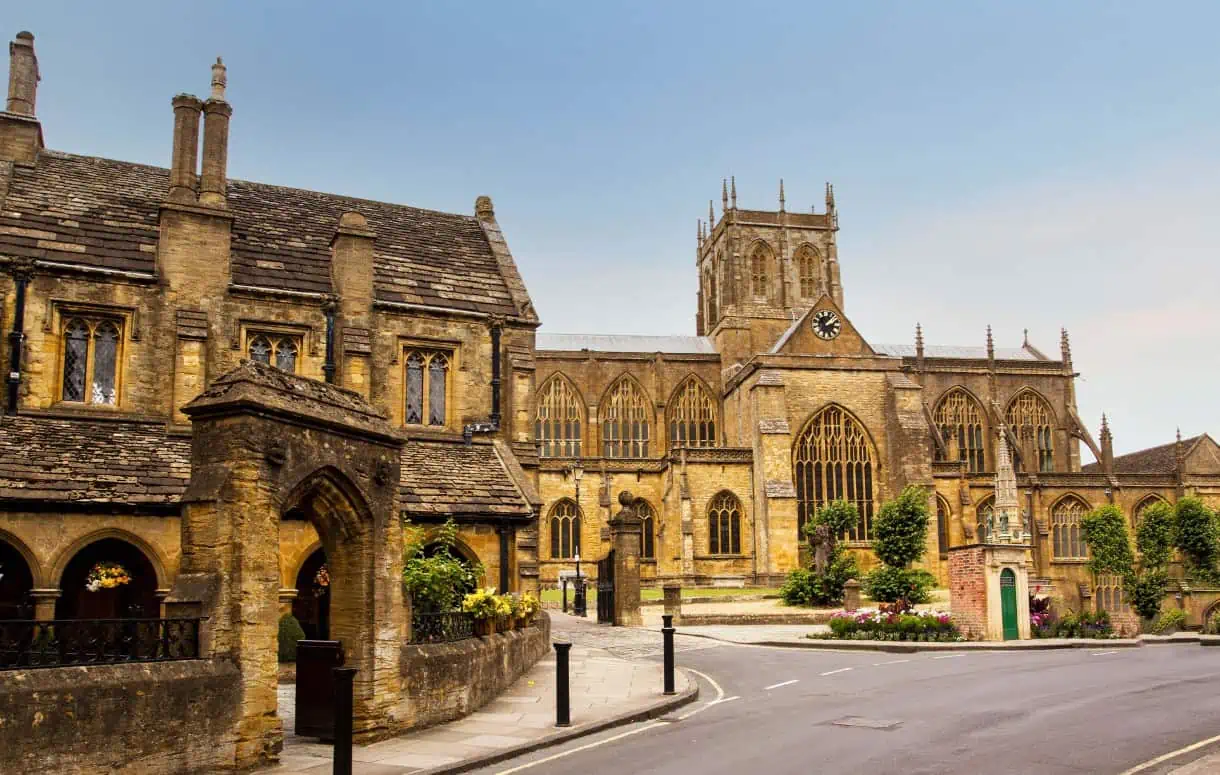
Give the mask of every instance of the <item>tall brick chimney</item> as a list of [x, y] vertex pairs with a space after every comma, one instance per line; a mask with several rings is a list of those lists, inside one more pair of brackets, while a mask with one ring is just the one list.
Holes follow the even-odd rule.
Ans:
[[41, 127], [35, 116], [37, 87], [39, 80], [37, 60], [34, 49], [34, 37], [30, 32], [21, 31], [10, 44], [10, 60], [8, 93], [5, 110], [0, 116], [0, 160], [28, 164], [35, 163], [38, 151], [43, 147]]
[[203, 108], [203, 102], [193, 95], [179, 94], [173, 98], [174, 122], [170, 185], [168, 193], [168, 200], [191, 205], [197, 201], [198, 189], [197, 175], [200, 113]]
[[233, 108], [223, 99], [227, 81], [226, 70], [220, 57], [212, 67], [212, 90], [208, 100], [203, 103], [204, 119], [204, 134], [202, 152], [202, 171], [199, 200], [200, 204], [224, 208], [226, 202], [227, 150], [229, 123]]

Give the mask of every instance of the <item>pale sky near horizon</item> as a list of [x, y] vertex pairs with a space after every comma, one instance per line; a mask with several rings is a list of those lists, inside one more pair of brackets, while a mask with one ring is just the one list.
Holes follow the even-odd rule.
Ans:
[[1006, 3], [759, 2], [679, 2], [249, 3], [43, 2], [6, 9], [7, 37], [25, 28], [35, 33], [41, 71], [38, 112], [50, 148], [168, 166], [174, 93], [207, 94], [210, 64], [219, 53], [227, 63], [232, 117], [230, 176], [467, 213], [478, 194], [489, 194], [547, 332], [694, 334], [695, 226], [726, 175], [735, 175], [742, 207], [774, 208], [781, 176], [791, 211], [821, 205], [824, 180], [834, 181], [840, 213], [839, 250], [847, 316], [873, 342], [910, 342], [918, 320], [929, 343], [981, 345], [989, 323], [999, 346], [1019, 346], [1023, 328], [1048, 356], [1057, 353], [1061, 325], [1071, 333], [1081, 415], [1095, 432], [1105, 410], [1120, 453], [1204, 432], [1220, 437], [1220, 255], [1220, 47], [1220, 3]]

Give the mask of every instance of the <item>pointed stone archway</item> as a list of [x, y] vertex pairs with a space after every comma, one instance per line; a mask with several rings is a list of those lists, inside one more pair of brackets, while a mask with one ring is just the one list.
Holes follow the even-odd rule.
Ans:
[[244, 768], [268, 760], [282, 745], [283, 727], [276, 714], [276, 645], [280, 581], [279, 526], [285, 512], [302, 513], [316, 528], [326, 554], [331, 583], [330, 635], [343, 642], [346, 664], [359, 669], [354, 682], [354, 732], [364, 738], [384, 735], [400, 726], [395, 712], [401, 701], [400, 654], [405, 628], [401, 591], [401, 529], [398, 500], [401, 438], [359, 394], [247, 361], [219, 379], [182, 410], [192, 421], [192, 476], [182, 504], [182, 565], [166, 607], [171, 615], [205, 615], [202, 649], [207, 656], [234, 660], [242, 675], [241, 705], [235, 735], [236, 765]]

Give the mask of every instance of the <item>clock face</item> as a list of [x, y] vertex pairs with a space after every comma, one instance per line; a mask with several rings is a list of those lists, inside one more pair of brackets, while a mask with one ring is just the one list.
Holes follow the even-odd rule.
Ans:
[[834, 311], [828, 309], [824, 309], [815, 313], [812, 318], [811, 325], [813, 332], [819, 337], [825, 340], [831, 340], [837, 337], [840, 333], [842, 329], [842, 324], [840, 318]]

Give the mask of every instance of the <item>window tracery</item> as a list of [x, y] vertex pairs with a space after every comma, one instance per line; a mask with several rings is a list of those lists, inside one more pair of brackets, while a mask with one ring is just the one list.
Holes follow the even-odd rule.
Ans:
[[641, 535], [641, 559], [655, 559], [655, 534], [656, 520], [654, 511], [648, 502], [641, 498], [636, 500], [636, 513], [640, 517], [642, 530]]
[[280, 370], [291, 373], [296, 373], [298, 354], [300, 350], [298, 337], [288, 335], [259, 333], [250, 337], [248, 341], [247, 352], [249, 359], [269, 365], [273, 365]]
[[668, 410], [670, 442], [670, 447], [717, 447], [717, 406], [699, 380], [691, 376], [679, 389], [672, 401]]
[[106, 318], [73, 317], [63, 325], [63, 343], [61, 400], [96, 405], [115, 406], [118, 398], [118, 367], [120, 359], [121, 331], [119, 322]]
[[1083, 560], [1088, 558], [1087, 546], [1084, 540], [1081, 525], [1083, 517], [1089, 510], [1089, 505], [1076, 496], [1068, 495], [1058, 501], [1051, 510], [1052, 553], [1055, 560]]
[[560, 375], [553, 375], [539, 392], [536, 414], [536, 438], [540, 457], [580, 457], [584, 419], [584, 408], [578, 395], [570, 383]]
[[405, 406], [404, 423], [438, 427], [447, 425], [448, 377], [452, 355], [444, 351], [414, 348], [405, 350]]
[[1054, 472], [1053, 445], [1053, 415], [1047, 402], [1034, 391], [1027, 389], [1017, 395], [1010, 403], [1006, 412], [1006, 422], [1021, 440], [1033, 438], [1036, 457], [1037, 472]]
[[817, 254], [811, 246], [804, 245], [797, 251], [796, 262], [798, 270], [800, 293], [803, 298], [810, 299], [818, 295], [818, 286], [819, 262]]
[[569, 499], [562, 499], [555, 504], [551, 511], [550, 520], [551, 559], [572, 559], [580, 554], [581, 534], [581, 518], [580, 511], [576, 503]]
[[709, 502], [708, 513], [709, 535], [709, 554], [741, 554], [741, 524], [742, 508], [740, 500], [730, 491], [721, 491]]
[[[968, 471], [972, 473], [985, 471], [985, 435], [984, 413], [976, 400], [964, 389], [956, 387], [949, 390], [937, 404], [933, 419], [946, 445], [956, 444], [959, 454], [958, 459], [966, 463]], [[946, 455], [938, 448], [936, 452], [936, 460], [946, 460]]]
[[770, 252], [765, 245], [759, 244], [755, 249], [751, 257], [750, 267], [751, 271], [751, 292], [756, 297], [767, 297], [769, 287], [769, 270]]
[[796, 443], [794, 453], [794, 473], [798, 503], [798, 534], [817, 510], [832, 500], [845, 499], [856, 507], [860, 517], [859, 524], [844, 537], [849, 541], [870, 541], [875, 497], [873, 478], [875, 467], [871, 445], [862, 425], [839, 406], [828, 406], [815, 415], [806, 425]]
[[943, 497], [938, 494], [936, 499], [937, 507], [937, 524], [938, 546], [939, 552], [943, 557], [947, 556], [950, 546], [949, 523], [951, 515], [951, 510], [948, 504]]
[[625, 376], [617, 381], [607, 394], [601, 408], [603, 453], [607, 458], [641, 458], [649, 455], [651, 409], [642, 391], [633, 380]]

